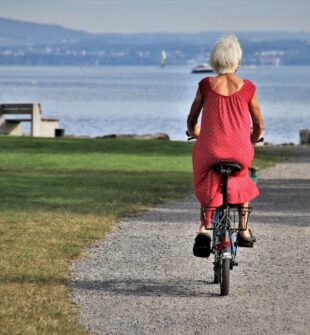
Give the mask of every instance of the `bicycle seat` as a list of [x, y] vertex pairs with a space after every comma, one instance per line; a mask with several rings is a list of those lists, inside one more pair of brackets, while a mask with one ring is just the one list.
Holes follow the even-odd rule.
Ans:
[[239, 164], [231, 162], [221, 162], [214, 164], [211, 168], [216, 172], [222, 174], [226, 173], [231, 175], [236, 173], [240, 171], [242, 167]]

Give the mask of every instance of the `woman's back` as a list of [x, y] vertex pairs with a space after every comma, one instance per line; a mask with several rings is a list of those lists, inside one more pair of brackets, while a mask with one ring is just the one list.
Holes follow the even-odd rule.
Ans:
[[229, 96], [233, 94], [241, 89], [244, 83], [244, 81], [240, 78], [233, 74], [225, 74], [227, 75], [222, 75], [215, 77], [209, 79], [211, 88], [216, 92], [220, 94], [225, 96]]
[[215, 164], [218, 160], [227, 159], [234, 160], [243, 165], [247, 166], [253, 158], [253, 150], [250, 138], [251, 124], [248, 104], [252, 97], [255, 91], [255, 85], [249, 80], [242, 80], [235, 76], [236, 78], [226, 76], [208, 77], [200, 81], [199, 88], [204, 102], [202, 114], [201, 127], [201, 131], [197, 142], [197, 146], [202, 148], [199, 150], [202, 161], [204, 156], [206, 161], [202, 164]]

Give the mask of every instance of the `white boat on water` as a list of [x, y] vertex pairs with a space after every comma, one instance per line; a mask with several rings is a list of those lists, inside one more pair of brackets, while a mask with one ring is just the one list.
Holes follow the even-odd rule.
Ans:
[[212, 73], [214, 72], [210, 65], [208, 64], [200, 64], [196, 66], [192, 69], [192, 73]]
[[256, 65], [250, 64], [248, 65], [242, 65], [241, 68], [246, 69], [256, 69]]

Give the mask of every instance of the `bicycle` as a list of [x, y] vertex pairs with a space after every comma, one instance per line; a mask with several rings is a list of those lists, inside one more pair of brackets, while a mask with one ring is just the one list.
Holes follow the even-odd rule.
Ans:
[[[212, 217], [211, 223], [211, 227], [205, 229], [212, 230], [211, 252], [214, 253], [213, 271], [214, 269], [214, 283], [220, 284], [220, 292], [223, 297], [229, 294], [230, 276], [230, 270], [233, 270], [233, 267], [239, 265], [236, 260], [238, 243], [237, 240], [237, 233], [247, 229], [248, 219], [249, 215], [252, 211], [252, 207], [241, 207], [238, 205], [229, 204], [227, 200], [227, 192], [228, 178], [242, 169], [240, 165], [233, 162], [222, 162], [213, 165], [212, 169], [216, 172], [222, 175], [222, 184], [223, 204], [219, 207], [202, 207], [201, 210], [202, 218]], [[242, 220], [244, 220], [243, 227], [239, 227], [239, 215], [241, 215]], [[211, 215], [207, 212], [211, 211]]]
[[[230, 272], [234, 266], [238, 266], [238, 262], [236, 261], [238, 244], [237, 239], [237, 234], [241, 231], [245, 231], [247, 228], [249, 215], [253, 209], [252, 207], [242, 207], [238, 205], [228, 203], [227, 194], [227, 189], [229, 176], [233, 175], [241, 170], [241, 166], [238, 163], [224, 161], [214, 164], [211, 168], [217, 173], [221, 174], [222, 178], [222, 184], [223, 204], [219, 207], [201, 207], [201, 216], [206, 226], [206, 222], [207, 218], [211, 217], [211, 227], [206, 227], [206, 229], [212, 231], [211, 240], [211, 251], [214, 255], [213, 269], [214, 271], [214, 283], [220, 284], [220, 293], [223, 297], [229, 294], [230, 278]], [[256, 183], [257, 179], [257, 169], [251, 167], [249, 171], [250, 176]], [[242, 229], [239, 224], [239, 223], [239, 216], [243, 221]], [[195, 139], [186, 132], [189, 141]], [[263, 137], [257, 142], [264, 142]]]

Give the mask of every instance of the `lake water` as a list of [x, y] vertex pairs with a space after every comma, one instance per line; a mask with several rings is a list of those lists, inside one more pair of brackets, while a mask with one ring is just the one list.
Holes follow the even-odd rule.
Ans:
[[[190, 74], [190, 67], [167, 67], [163, 69], [159, 67], [116, 67], [0, 67], [0, 103], [21, 102], [41, 102], [44, 117], [60, 118], [61, 128], [65, 128], [66, 134], [97, 136], [113, 133], [146, 133], [165, 132], [169, 134], [172, 139], [185, 140], [186, 119], [197, 88], [197, 84], [205, 75]], [[273, 143], [292, 142], [299, 143], [299, 129], [310, 128], [310, 67], [295, 67], [257, 67], [253, 69], [240, 69], [239, 74], [242, 78], [252, 79], [255, 83], [265, 123], [265, 140]]]

